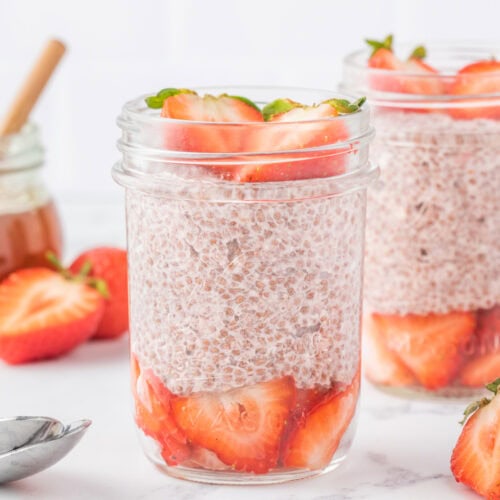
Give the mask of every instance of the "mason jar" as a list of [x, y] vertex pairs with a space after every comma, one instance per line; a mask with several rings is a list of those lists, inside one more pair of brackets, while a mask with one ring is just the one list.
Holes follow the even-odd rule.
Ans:
[[[158, 111], [147, 108], [143, 97], [126, 103], [118, 121], [123, 134], [118, 144], [123, 157], [113, 168], [114, 179], [126, 188], [132, 378], [136, 422], [145, 453], [151, 461], [172, 476], [210, 483], [277, 483], [331, 471], [343, 461], [353, 438], [359, 386], [361, 297], [366, 188], [377, 172], [368, 161], [368, 144], [372, 136], [368, 109], [337, 118], [279, 124], [270, 122], [234, 123], [194, 122], [160, 117]], [[228, 151], [226, 146], [260, 134], [267, 139], [283, 134], [322, 133], [323, 127], [342, 130], [341, 138], [317, 147], [286, 151]], [[261, 106], [281, 94], [307, 104], [336, 96], [322, 91], [271, 88], [201, 89], [212, 94], [229, 93], [248, 96]], [[211, 139], [211, 153], [182, 150], [200, 134]], [[242, 182], [235, 172], [257, 171], [270, 182]]]
[[0, 280], [16, 269], [47, 265], [46, 252], [50, 251], [60, 256], [62, 244], [61, 228], [55, 206], [41, 176], [41, 170], [44, 160], [44, 153], [40, 140], [38, 128], [33, 124], [26, 124], [19, 133], [8, 135], [0, 138]]
[[[345, 58], [342, 88], [365, 93], [372, 107], [377, 134], [372, 149], [372, 157], [381, 169], [380, 181], [368, 194], [365, 278], [364, 366], [367, 377], [375, 384], [398, 394], [456, 396], [468, 395], [500, 376], [500, 72], [457, 74], [458, 70], [468, 64], [500, 55], [499, 47], [474, 47], [463, 44], [436, 44], [427, 47], [430, 63], [439, 73], [409, 73], [368, 67], [369, 52], [360, 51]], [[410, 46], [401, 46], [395, 52], [409, 52]]]

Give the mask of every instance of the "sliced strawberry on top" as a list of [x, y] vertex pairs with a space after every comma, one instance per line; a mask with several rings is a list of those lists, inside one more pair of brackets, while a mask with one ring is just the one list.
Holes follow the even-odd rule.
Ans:
[[433, 390], [444, 387], [452, 381], [460, 368], [476, 325], [476, 318], [474, 313], [466, 312], [453, 312], [445, 314], [430, 314], [426, 316], [421, 316], [410, 314], [405, 316], [373, 314], [373, 319], [378, 330], [384, 337], [386, 346], [397, 355], [402, 362], [411, 370], [421, 385], [428, 389]]
[[103, 313], [104, 299], [99, 292], [82, 282], [63, 277], [60, 273], [44, 268], [30, 268], [11, 273], [0, 285], [0, 357], [9, 363], [14, 364], [58, 356], [71, 350], [91, 337], [95, 332]]
[[198, 393], [188, 397], [181, 397], [171, 402], [175, 420], [193, 444], [214, 452], [221, 461], [239, 471], [264, 473], [276, 466], [278, 459], [281, 436], [295, 399], [295, 388], [292, 376], [239, 388], [220, 393]]
[[[451, 86], [449, 92], [455, 95], [476, 95], [500, 93], [500, 61], [491, 59], [479, 61], [468, 65], [459, 70], [454, 82]], [[488, 100], [481, 104], [478, 100], [478, 107], [467, 107], [450, 109], [450, 113], [456, 118], [466, 119], [481, 118], [500, 119], [500, 105], [495, 106], [489, 105]]]
[[[370, 76], [370, 86], [374, 89], [389, 92], [428, 95], [439, 95], [444, 93], [444, 86], [438, 76], [438, 71], [423, 60], [427, 55], [424, 47], [420, 46], [414, 49], [407, 60], [401, 60], [393, 53], [393, 37], [390, 35], [382, 41], [372, 40], [366, 40], [367, 44], [373, 49], [372, 53], [368, 61], [368, 66], [375, 69], [390, 70], [386, 72], [375, 73]], [[397, 72], [397, 74], [391, 74], [392, 71]], [[408, 75], [401, 75], [406, 72]]]
[[[193, 91], [185, 89], [164, 89], [156, 95], [146, 98], [146, 102], [150, 107], [157, 108], [161, 105], [161, 116], [177, 120], [165, 123], [165, 147], [175, 151], [198, 152], [244, 152], [245, 127], [233, 125], [249, 122], [263, 122], [261, 110], [251, 101], [244, 97], [223, 94], [219, 96], [206, 95], [202, 96]], [[222, 125], [225, 123], [232, 123], [232, 125]]]
[[490, 500], [500, 500], [500, 398], [498, 394], [500, 385], [500, 377], [486, 387], [494, 393], [493, 399], [484, 398], [480, 401], [469, 405], [465, 412], [465, 420], [472, 414], [466, 423], [451, 456], [451, 470], [456, 480], [470, 487], [480, 495]]
[[366, 377], [373, 383], [389, 386], [410, 386], [417, 382], [412, 372], [399, 358], [396, 353], [390, 350], [385, 343], [385, 338], [382, 331], [379, 331], [379, 325], [377, 321], [373, 319], [372, 315], [367, 315], [364, 320], [363, 331], [363, 340], [364, 344], [363, 355], [363, 365]]
[[332, 459], [355, 413], [359, 388], [359, 373], [354, 379], [352, 384], [342, 391], [336, 388], [315, 405], [289, 436], [283, 448], [282, 461], [285, 467], [303, 468], [311, 470], [319, 470], [327, 466]]
[[158, 377], [150, 370], [142, 371], [136, 357], [132, 355], [131, 363], [132, 385], [132, 391], [134, 398], [136, 423], [146, 435], [156, 440], [160, 446], [162, 456], [168, 465], [176, 465], [188, 459], [191, 453], [186, 437], [173, 418], [171, 404], [175, 397], [164, 385]]
[[[318, 105], [306, 106], [287, 99], [278, 99], [268, 104], [262, 111], [269, 125], [257, 128], [248, 136], [246, 148], [248, 152], [274, 152], [306, 149], [334, 144], [348, 139], [349, 132], [339, 115], [354, 113], [358, 111], [366, 99], [362, 98], [352, 103], [342, 99], [331, 99]], [[235, 169], [231, 179], [243, 182], [263, 182], [296, 180], [328, 177], [340, 174], [344, 171], [349, 148], [343, 148], [332, 151], [322, 151], [303, 153], [298, 152], [294, 154], [288, 153], [282, 157], [274, 155], [262, 155], [262, 164], [258, 158], [252, 157], [253, 162]]]

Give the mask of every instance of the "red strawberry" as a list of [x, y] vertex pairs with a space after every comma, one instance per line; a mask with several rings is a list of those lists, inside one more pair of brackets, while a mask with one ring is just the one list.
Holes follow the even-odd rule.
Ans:
[[421, 316], [410, 314], [405, 316], [373, 314], [373, 319], [379, 332], [383, 335], [387, 347], [396, 354], [399, 358], [414, 374], [419, 382], [426, 388], [432, 390], [444, 387], [451, 382], [459, 370], [470, 340], [474, 332], [476, 321], [474, 313], [464, 312], [453, 312], [446, 314], [430, 314], [426, 316]]
[[480, 495], [489, 500], [500, 500], [500, 396], [498, 395], [500, 386], [500, 377], [486, 387], [494, 393], [492, 400], [484, 398], [480, 401], [469, 406], [465, 412], [465, 419], [472, 414], [466, 423], [455, 447], [451, 459], [451, 469], [456, 480], [470, 487]]
[[[432, 77], [438, 74], [437, 70], [423, 61], [426, 56], [426, 51], [424, 47], [420, 46], [415, 49], [406, 61], [402, 61], [394, 54], [392, 45], [393, 39], [391, 34], [382, 41], [370, 40], [366, 40], [367, 44], [373, 49], [373, 51], [368, 61], [368, 66], [375, 69], [384, 70], [389, 70], [389, 72], [377, 72], [370, 76], [370, 84], [372, 88], [387, 92], [403, 93], [427, 95], [439, 95], [444, 93], [444, 87], [439, 77]], [[398, 72], [392, 75], [390, 71]], [[407, 72], [408, 76], [402, 74]]]
[[9, 363], [14, 364], [58, 356], [73, 349], [93, 335], [102, 316], [104, 307], [104, 301], [100, 293], [82, 282], [67, 279], [57, 272], [44, 268], [30, 268], [11, 273], [0, 285], [0, 357]]
[[461, 384], [470, 387], [481, 387], [488, 381], [500, 376], [500, 351], [482, 355], [467, 362], [461, 371], [459, 380]]
[[193, 444], [213, 451], [222, 462], [239, 471], [264, 473], [277, 465], [281, 436], [295, 399], [295, 388], [292, 376], [230, 390], [222, 393], [198, 393], [188, 397], [181, 397], [171, 402], [175, 420]]
[[460, 382], [464, 385], [474, 387], [480, 387], [484, 385], [489, 381], [494, 379], [500, 376], [500, 306], [496, 306], [488, 310], [482, 310], [477, 313], [477, 327], [472, 345], [473, 350], [471, 359], [465, 364], [461, 371], [460, 378]]
[[[500, 61], [492, 60], [479, 61], [468, 65], [459, 70], [454, 82], [450, 88], [450, 93], [457, 95], [476, 95], [500, 93]], [[500, 118], [500, 106], [491, 106], [486, 99], [482, 105], [478, 100], [478, 107], [472, 107], [457, 108], [449, 110], [455, 118], [469, 119], [476, 118], [487, 118], [496, 119]]]
[[[362, 98], [352, 103], [342, 99], [332, 99], [318, 105], [305, 106], [287, 99], [278, 99], [267, 105], [263, 111], [268, 124], [253, 131], [247, 139], [247, 151], [272, 152], [303, 149], [323, 146], [344, 141], [349, 138], [349, 133], [343, 121], [337, 116], [357, 112], [366, 100]], [[243, 182], [258, 182], [281, 181], [328, 177], [342, 173], [345, 167], [347, 149], [332, 151], [323, 151], [291, 154], [281, 157], [274, 155], [262, 156], [262, 163], [257, 163], [260, 158], [254, 157], [253, 162], [235, 169], [231, 179]]]
[[175, 398], [151, 370], [142, 372], [137, 359], [133, 355], [131, 361], [132, 383], [132, 390], [134, 398], [136, 423], [146, 435], [156, 440], [160, 446], [162, 456], [168, 465], [175, 465], [188, 459], [191, 453], [186, 437], [176, 424], [172, 416], [171, 403]]
[[410, 386], [416, 383], [415, 377], [406, 365], [385, 344], [385, 338], [380, 330], [379, 332], [378, 323], [371, 315], [366, 315], [363, 333], [364, 344], [363, 357], [363, 364], [366, 376], [372, 383], [390, 386]]
[[100, 339], [114, 338], [123, 334], [128, 330], [128, 294], [127, 271], [127, 255], [126, 251], [116, 248], [101, 247], [86, 251], [77, 258], [70, 267], [70, 270], [75, 273], [80, 272], [83, 267], [90, 265], [90, 269], [89, 276], [99, 278], [106, 282], [108, 292], [109, 296], [106, 301], [104, 313], [93, 338]]
[[337, 448], [353, 417], [355, 411], [359, 389], [359, 375], [357, 375], [350, 386], [340, 392], [337, 388], [324, 397], [307, 415], [303, 421], [299, 423], [295, 429], [290, 435], [283, 451], [283, 464], [287, 467], [305, 468], [312, 470], [318, 470], [327, 466], [331, 460]]
[[159, 107], [160, 101], [162, 107], [161, 116], [166, 118], [175, 119], [165, 123], [165, 146], [171, 150], [195, 152], [244, 152], [244, 141], [248, 129], [240, 124], [248, 122], [263, 122], [261, 110], [251, 101], [243, 97], [226, 95], [215, 96], [209, 95], [200, 96], [194, 92], [184, 89], [165, 89], [156, 95], [145, 99], [149, 106]]

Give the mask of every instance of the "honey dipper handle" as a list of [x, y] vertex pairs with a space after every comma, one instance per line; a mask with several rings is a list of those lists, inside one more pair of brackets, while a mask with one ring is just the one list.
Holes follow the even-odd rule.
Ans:
[[18, 132], [26, 122], [30, 113], [54, 70], [57, 66], [65, 51], [65, 45], [60, 41], [52, 39], [48, 42], [33, 67], [15, 98], [5, 118], [0, 125], [0, 136]]

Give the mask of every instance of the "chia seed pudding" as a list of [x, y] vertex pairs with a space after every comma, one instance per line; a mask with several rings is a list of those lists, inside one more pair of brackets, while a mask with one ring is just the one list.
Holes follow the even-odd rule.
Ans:
[[[114, 177], [126, 188], [132, 381], [135, 418], [147, 456], [169, 474], [198, 481], [220, 483], [265, 483], [282, 482], [333, 470], [343, 461], [352, 438], [359, 387], [361, 306], [366, 186], [377, 173], [366, 158], [372, 133], [362, 99], [351, 101], [326, 93], [310, 91], [306, 99], [317, 104], [299, 104], [301, 91], [288, 90], [293, 99], [277, 99], [261, 109], [236, 91], [202, 96], [187, 89], [165, 89], [154, 95], [141, 99], [127, 104], [121, 117], [123, 161], [115, 166]], [[269, 102], [276, 89], [250, 89], [259, 102]]]

